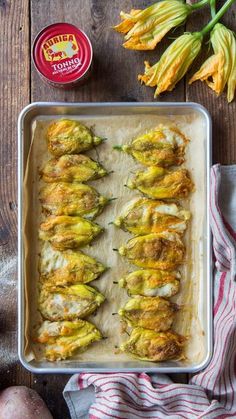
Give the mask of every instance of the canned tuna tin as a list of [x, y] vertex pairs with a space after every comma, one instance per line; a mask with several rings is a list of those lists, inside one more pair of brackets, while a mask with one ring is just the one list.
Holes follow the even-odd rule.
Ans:
[[87, 77], [91, 68], [92, 58], [93, 54], [91, 42], [85, 33], [72, 24], [64, 23], [55, 23], [43, 29], [36, 37], [33, 44], [32, 55], [34, 64], [41, 77], [46, 81], [55, 87], [70, 88], [83, 82]]

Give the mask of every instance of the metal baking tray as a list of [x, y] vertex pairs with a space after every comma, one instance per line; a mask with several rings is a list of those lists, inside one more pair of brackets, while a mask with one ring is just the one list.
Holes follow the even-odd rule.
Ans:
[[[35, 102], [25, 107], [19, 115], [18, 124], [18, 238], [18, 352], [20, 360], [24, 367], [34, 373], [65, 373], [70, 374], [83, 371], [111, 372], [115, 371], [126, 372], [139, 372], [143, 371], [165, 373], [193, 373], [205, 368], [210, 361], [213, 349], [212, 287], [212, 270], [211, 237], [209, 222], [209, 201], [210, 173], [212, 149], [211, 142], [211, 119], [207, 109], [196, 103], [89, 103]], [[37, 361], [35, 360], [28, 362], [25, 357], [24, 351], [25, 341], [25, 316], [24, 259], [24, 246], [22, 238], [24, 229], [23, 220], [24, 203], [23, 198], [23, 180], [32, 137], [32, 124], [36, 118], [48, 116], [56, 117], [61, 116], [93, 116], [132, 115], [157, 114], [166, 116], [175, 115], [188, 115], [194, 112], [198, 112], [204, 120], [206, 142], [204, 149], [205, 160], [204, 164], [206, 184], [206, 212], [204, 222], [204, 238], [202, 251], [204, 259], [204, 269], [201, 287], [201, 293], [205, 297], [201, 308], [203, 312], [203, 329], [205, 352], [204, 358], [200, 363], [189, 365], [180, 362], [164, 362], [157, 364], [140, 361], [131, 360], [127, 362], [95, 362], [62, 361], [54, 363]]]

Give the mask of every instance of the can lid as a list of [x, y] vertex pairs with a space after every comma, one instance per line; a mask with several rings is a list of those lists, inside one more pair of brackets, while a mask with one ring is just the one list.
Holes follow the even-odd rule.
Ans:
[[64, 23], [55, 23], [43, 29], [36, 37], [33, 44], [33, 48], [32, 52], [33, 60], [37, 70], [47, 79], [52, 82], [63, 84], [70, 83], [78, 80], [83, 77], [90, 67], [93, 53], [91, 42], [85, 33], [72, 24]]

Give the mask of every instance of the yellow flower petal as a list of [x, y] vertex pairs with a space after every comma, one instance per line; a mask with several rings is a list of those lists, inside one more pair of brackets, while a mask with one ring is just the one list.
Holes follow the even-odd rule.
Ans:
[[236, 87], [236, 42], [234, 37], [234, 41], [231, 45], [232, 64], [230, 75], [228, 81], [228, 85], [227, 98], [228, 102], [231, 102], [234, 98]]
[[123, 46], [128, 49], [135, 50], [153, 50], [158, 43], [159, 43], [169, 30], [169, 27], [165, 27], [153, 37], [154, 36], [147, 36], [139, 38], [138, 36], [134, 36], [124, 43]]
[[178, 0], [162, 0], [154, 4], [143, 10], [133, 10], [128, 14], [121, 11], [121, 16], [122, 22], [113, 28], [117, 31], [125, 34], [125, 41], [123, 45], [126, 48], [134, 50], [152, 50], [163, 37], [168, 32], [173, 28], [183, 24], [191, 11], [191, 7], [189, 5]]
[[113, 27], [117, 32], [121, 33], [125, 33], [129, 32], [132, 29], [136, 22], [132, 17], [133, 17], [138, 13], [141, 11], [138, 9], [132, 9], [130, 12], [129, 17], [125, 17], [126, 13], [122, 12], [120, 14], [122, 21], [121, 23]]
[[199, 80], [204, 81], [208, 79], [210, 77], [217, 71], [218, 67], [218, 57], [219, 56], [215, 55], [207, 59], [206, 61], [197, 72], [193, 75], [189, 81], [189, 84], [192, 84], [194, 81]]
[[151, 67], [145, 63], [145, 71], [144, 75], [139, 75], [138, 79], [143, 82], [148, 86], [156, 86], [155, 97], [165, 91], [171, 91], [182, 77], [185, 75], [189, 67], [200, 51], [202, 40], [202, 35], [199, 33], [186, 33], [178, 38], [169, 46], [160, 59], [155, 65]]
[[217, 23], [211, 33], [211, 41], [214, 53], [213, 55], [206, 60], [201, 67], [192, 77], [189, 82], [190, 84], [197, 80], [205, 81], [209, 87], [219, 95], [223, 92], [226, 85], [228, 85], [227, 98], [228, 102], [232, 101], [234, 97], [236, 86], [236, 41], [233, 32], [220, 23]]

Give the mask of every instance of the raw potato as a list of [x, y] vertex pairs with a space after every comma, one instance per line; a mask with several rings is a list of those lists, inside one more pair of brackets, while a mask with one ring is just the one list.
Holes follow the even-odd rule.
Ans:
[[0, 419], [53, 419], [53, 418], [47, 407], [42, 399], [37, 392], [30, 388], [23, 386], [12, 386], [0, 392]]

